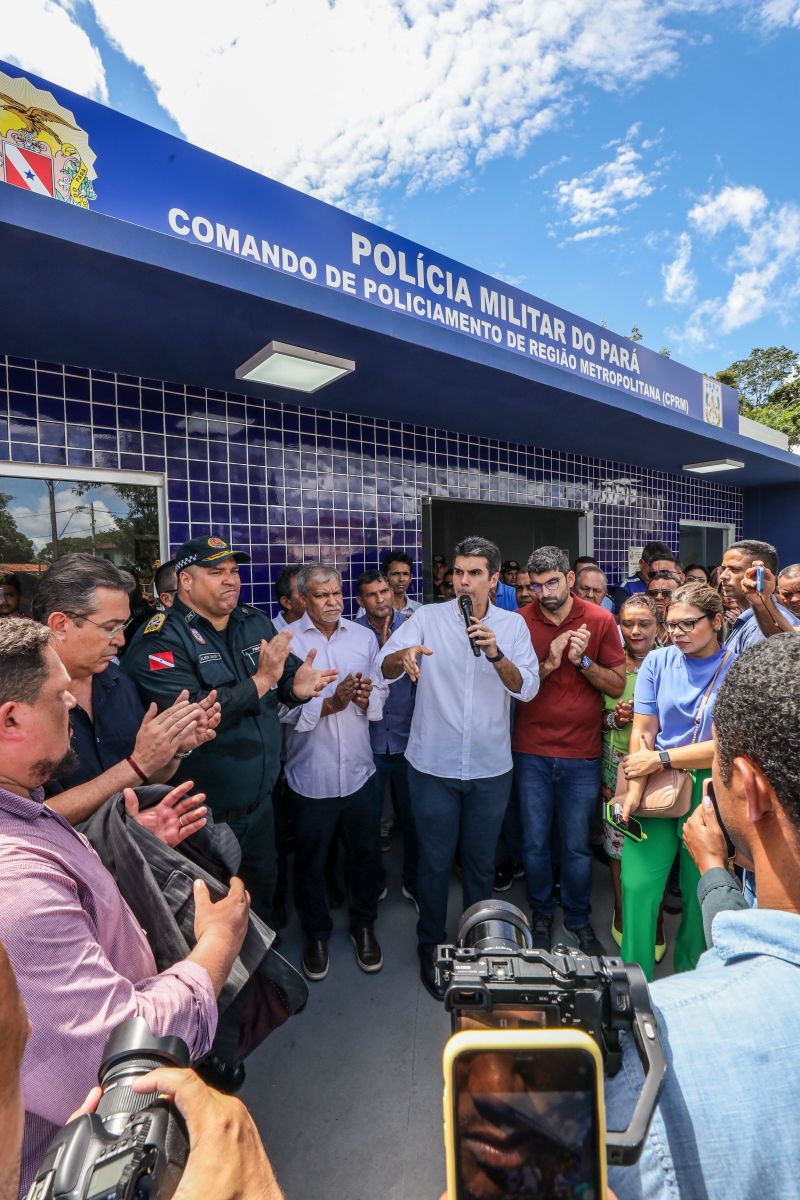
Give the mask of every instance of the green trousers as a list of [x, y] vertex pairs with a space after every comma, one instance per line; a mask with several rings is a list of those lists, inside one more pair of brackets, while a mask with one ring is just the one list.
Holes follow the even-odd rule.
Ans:
[[[701, 911], [697, 896], [697, 887], [700, 875], [682, 841], [682, 829], [686, 818], [645, 818], [634, 814], [640, 821], [648, 840], [638, 843], [625, 837], [622, 856], [622, 898], [623, 930], [621, 952], [622, 961], [639, 963], [648, 981], [653, 979], [657, 916], [676, 851], [680, 846], [680, 887], [682, 898], [682, 915], [674, 949], [675, 972], [692, 970], [706, 948]], [[690, 808], [690, 814], [701, 800], [703, 782], [710, 774], [709, 770], [691, 772], [694, 780]]]

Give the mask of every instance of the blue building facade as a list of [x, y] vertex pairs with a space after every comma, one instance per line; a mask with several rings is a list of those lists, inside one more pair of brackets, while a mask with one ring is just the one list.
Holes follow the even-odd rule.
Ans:
[[424, 495], [594, 512], [594, 553], [614, 579], [627, 573], [627, 548], [657, 537], [677, 547], [680, 520], [728, 523], [741, 533], [742, 489], [616, 462], [382, 419], [316, 411], [308, 407], [78, 367], [8, 357], [0, 362], [0, 461], [25, 466], [65, 467], [133, 472], [164, 474], [170, 549], [211, 529], [253, 554], [253, 567], [242, 569], [254, 603], [272, 604], [272, 581], [284, 564], [319, 559], [337, 563], [349, 578], [378, 564], [387, 547], [406, 551], [421, 562], [421, 500]]

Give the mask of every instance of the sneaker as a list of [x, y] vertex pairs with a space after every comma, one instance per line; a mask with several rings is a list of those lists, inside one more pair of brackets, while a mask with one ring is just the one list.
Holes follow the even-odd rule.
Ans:
[[379, 903], [387, 897], [388, 889], [385, 885], [382, 890], [379, 894], [377, 899]]
[[525, 873], [524, 864], [521, 862], [514, 862], [514, 878], [520, 878], [524, 877]]
[[567, 931], [577, 940], [579, 949], [586, 955], [595, 957], [604, 956], [606, 952], [605, 948], [596, 936], [591, 925], [587, 924], [579, 929]]
[[419, 913], [419, 906], [416, 897], [403, 885], [401, 890], [402, 892], [402, 896], [410, 902], [414, 907], [417, 913]]
[[381, 851], [385, 853], [391, 850], [394, 826], [392, 821], [384, 822], [382, 820], [380, 828], [380, 845]]
[[503, 892], [509, 890], [512, 886], [515, 875], [514, 870], [514, 863], [511, 858], [507, 858], [497, 865], [492, 889], [496, 892]]
[[532, 914], [531, 920], [532, 934], [532, 945], [534, 949], [538, 949], [550, 951], [552, 947], [552, 936], [553, 918], [540, 915]]

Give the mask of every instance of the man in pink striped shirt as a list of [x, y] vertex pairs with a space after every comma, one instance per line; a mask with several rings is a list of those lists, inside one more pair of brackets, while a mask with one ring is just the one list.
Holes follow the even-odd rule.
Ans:
[[0, 939], [5, 943], [33, 1029], [21, 1064], [25, 1117], [21, 1188], [27, 1187], [53, 1133], [81, 1103], [96, 1081], [104, 1044], [113, 1027], [135, 1014], [145, 1018], [154, 1034], [182, 1036], [195, 1060], [209, 1050], [217, 1026], [217, 998], [243, 941], [247, 926], [249, 899], [240, 880], [233, 880], [229, 895], [213, 905], [204, 884], [197, 883], [196, 946], [188, 958], [158, 974], [148, 942], [112, 878], [86, 839], [44, 803], [42, 784], [70, 763], [68, 710], [74, 705], [66, 670], [50, 644], [50, 630], [33, 622], [0, 624]]

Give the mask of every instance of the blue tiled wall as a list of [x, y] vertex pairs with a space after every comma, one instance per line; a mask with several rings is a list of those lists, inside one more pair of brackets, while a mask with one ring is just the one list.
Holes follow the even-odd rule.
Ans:
[[734, 522], [740, 535], [742, 496], [737, 488], [606, 461], [383, 420], [322, 413], [296, 405], [67, 366], [0, 356], [0, 461], [166, 472], [171, 547], [211, 529], [252, 552], [251, 597], [256, 603], [271, 604], [271, 582], [284, 563], [314, 559], [336, 562], [347, 576], [377, 564], [385, 548], [405, 549], [419, 560], [421, 534], [420, 497], [424, 495], [594, 510], [595, 554], [614, 579], [627, 571], [627, 548], [657, 536], [677, 547], [679, 519]]

